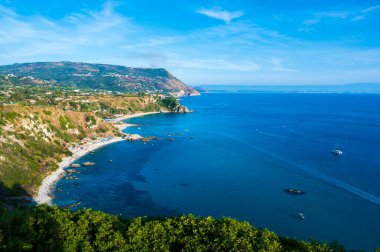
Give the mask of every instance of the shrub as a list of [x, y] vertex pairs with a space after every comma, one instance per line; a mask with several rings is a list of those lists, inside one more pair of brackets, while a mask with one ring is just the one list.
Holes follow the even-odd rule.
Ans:
[[1, 245], [0, 250], [17, 251], [25, 250], [36, 251], [310, 251], [333, 252], [332, 248], [325, 244], [302, 242], [296, 242], [290, 243], [291, 239], [284, 239], [265, 229], [258, 229], [246, 222], [241, 222], [230, 218], [214, 219], [210, 217], [204, 218], [191, 215], [175, 217], [158, 218], [138, 217], [130, 219], [125, 219], [119, 216], [110, 215], [102, 212], [85, 209], [74, 212], [67, 210], [61, 210], [56, 207], [38, 206], [38, 207], [7, 212], [0, 217], [0, 229]]

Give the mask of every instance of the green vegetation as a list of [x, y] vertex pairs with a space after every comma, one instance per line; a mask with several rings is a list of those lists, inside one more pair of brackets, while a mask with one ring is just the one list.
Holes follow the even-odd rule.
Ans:
[[37, 63], [29, 63], [0, 66], [0, 82], [11, 83], [21, 85], [55, 86], [59, 87], [87, 89], [106, 90], [139, 93], [176, 93], [181, 92], [189, 94], [198, 94], [193, 88], [187, 86], [163, 68], [154, 69], [144, 68], [133, 68], [120, 66], [101, 64], [94, 64], [70, 62], [39, 62]]
[[[137, 94], [139, 95], [117, 93], [111, 94], [93, 91], [75, 91], [71, 89], [59, 88], [44, 83], [37, 87], [30, 84], [21, 86], [3, 82], [7, 79], [2, 79], [0, 74], [0, 182], [2, 186], [0, 190], [0, 199], [9, 196], [33, 194], [46, 174], [56, 169], [60, 159], [70, 153], [69, 148], [87, 137], [92, 138], [108, 136], [121, 136], [120, 132], [110, 124], [101, 119], [114, 117], [139, 111], [158, 111], [162, 109], [170, 109], [171, 101], [176, 102], [175, 98], [162, 99], [156, 95]], [[8, 80], [22, 80], [17, 77], [8, 77]]]
[[61, 129], [64, 129], [65, 130], [69, 128], [72, 129], [74, 128], [74, 125], [68, 117], [66, 116], [61, 115], [60, 117], [59, 115], [59, 120]]
[[175, 97], [169, 96], [170, 97], [166, 97], [160, 100], [160, 104], [164, 107], [166, 107], [172, 109], [178, 105], [179, 105], [179, 103], [177, 99]]
[[[172, 109], [179, 104], [175, 97], [163, 97], [156, 95], [147, 95], [145, 91], [160, 90], [179, 91], [166, 85], [170, 82], [179, 85], [176, 79], [163, 69], [144, 70], [114, 66], [62, 62], [52, 63], [18, 64], [10, 66], [0, 67], [0, 73], [15, 73], [21, 76], [8, 75], [0, 75], [0, 207], [6, 196], [28, 195], [33, 194], [46, 174], [56, 169], [63, 157], [72, 155], [69, 147], [80, 142], [83, 138], [91, 138], [120, 135], [117, 129], [102, 119], [139, 111], [158, 111], [162, 109]], [[256, 229], [247, 222], [241, 222], [228, 218], [216, 219], [188, 216], [165, 218], [140, 218], [126, 219], [91, 210], [82, 210], [74, 212], [53, 207], [40, 206], [21, 210], [7, 211], [0, 209], [0, 251], [311, 251], [346, 251], [337, 244], [330, 246], [316, 242], [304, 242], [278, 236], [267, 230]], [[114, 88], [141, 93], [135, 94], [94, 90], [94, 88]], [[7, 201], [4, 207], [13, 208]], [[81, 87], [81, 91], [75, 90], [77, 84]], [[23, 77], [24, 73], [36, 77]], [[136, 79], [143, 85], [136, 85]], [[149, 84], [150, 89], [144, 89]]]
[[[6, 196], [25, 195], [32, 194], [34, 190], [41, 182], [43, 177], [49, 172], [58, 168], [57, 163], [61, 160], [62, 156], [69, 154], [69, 144], [80, 141], [84, 136], [98, 134], [93, 130], [89, 129], [83, 133], [85, 125], [84, 113], [74, 112], [68, 113], [58, 108], [50, 107], [48, 110], [44, 108], [16, 105], [0, 107], [0, 182], [1, 186], [0, 191], [0, 200]], [[101, 123], [100, 126], [104, 129], [103, 134], [112, 134], [114, 127]]]
[[0, 250], [7, 251], [264, 251], [308, 251], [312, 252], [325, 251], [346, 251], [341, 247], [335, 244], [334, 248], [317, 242], [304, 242], [278, 236], [274, 233], [267, 230], [258, 229], [246, 222], [240, 222], [230, 218], [214, 219], [210, 217], [204, 218], [192, 216], [193, 215], [167, 218], [153, 218], [141, 217], [130, 219], [125, 219], [119, 216], [110, 215], [97, 211], [87, 209], [74, 212], [67, 210], [61, 210], [56, 207], [39, 206], [35, 208], [6, 212], [0, 216]]
[[96, 118], [92, 115], [86, 115], [86, 119], [85, 117], [86, 122], [90, 125], [96, 125]]

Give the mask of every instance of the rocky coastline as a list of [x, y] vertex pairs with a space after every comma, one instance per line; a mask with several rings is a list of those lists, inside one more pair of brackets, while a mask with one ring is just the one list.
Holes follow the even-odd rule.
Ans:
[[[105, 139], [99, 139], [87, 142], [69, 150], [75, 155], [63, 159], [59, 164], [59, 168], [57, 170], [45, 177], [41, 185], [38, 189], [37, 194], [33, 196], [33, 200], [38, 204], [45, 204], [52, 205], [52, 200], [54, 196], [52, 192], [57, 181], [65, 176], [67, 167], [76, 168], [75, 161], [81, 157], [93, 151], [106, 145], [120, 141], [137, 141], [141, 140], [145, 143], [154, 140], [161, 140], [155, 136], [144, 137], [138, 134], [130, 134], [122, 132], [125, 128], [137, 125], [135, 125], [122, 122], [122, 120], [131, 118], [160, 113], [189, 113], [193, 112], [185, 106], [181, 105], [177, 105], [172, 110], [168, 110], [157, 112], [142, 112], [121, 116], [110, 122], [112, 124], [117, 128], [118, 128], [122, 136]], [[74, 169], [70, 169], [69, 175], [68, 179], [73, 180], [78, 178], [72, 175]]]

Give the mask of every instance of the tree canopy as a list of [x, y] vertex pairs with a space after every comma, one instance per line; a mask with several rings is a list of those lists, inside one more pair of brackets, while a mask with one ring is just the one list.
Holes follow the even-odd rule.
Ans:
[[321, 244], [317, 242], [305, 242], [279, 236], [272, 232], [265, 229], [257, 229], [247, 222], [243, 222], [230, 218], [215, 219], [210, 217], [204, 218], [191, 215], [158, 218], [140, 217], [126, 219], [120, 216], [110, 215], [102, 212], [85, 209], [73, 212], [69, 210], [63, 210], [56, 207], [40, 206], [17, 211], [5, 212], [0, 216], [0, 250], [5, 251], [344, 251], [344, 248], [334, 249], [326, 244]]

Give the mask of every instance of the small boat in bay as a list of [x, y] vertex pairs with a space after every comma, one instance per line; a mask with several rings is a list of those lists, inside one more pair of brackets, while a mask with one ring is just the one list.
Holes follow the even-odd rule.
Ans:
[[305, 218], [304, 214], [300, 212], [301, 213], [299, 213], [296, 215], [300, 218], [298, 219], [304, 220]]
[[343, 150], [342, 152], [341, 148], [339, 148], [338, 143], [332, 151], [332, 155], [333, 154], [337, 156], [342, 156], [343, 154]]
[[81, 165], [76, 163], [70, 164], [70, 167], [73, 168], [77, 168], [81, 167]]
[[335, 148], [337, 149], [333, 149], [332, 152], [334, 155], [338, 156], [342, 156], [343, 155], [343, 151], [339, 149]]
[[285, 189], [285, 192], [292, 195], [300, 195], [305, 194], [305, 192], [299, 189]]

